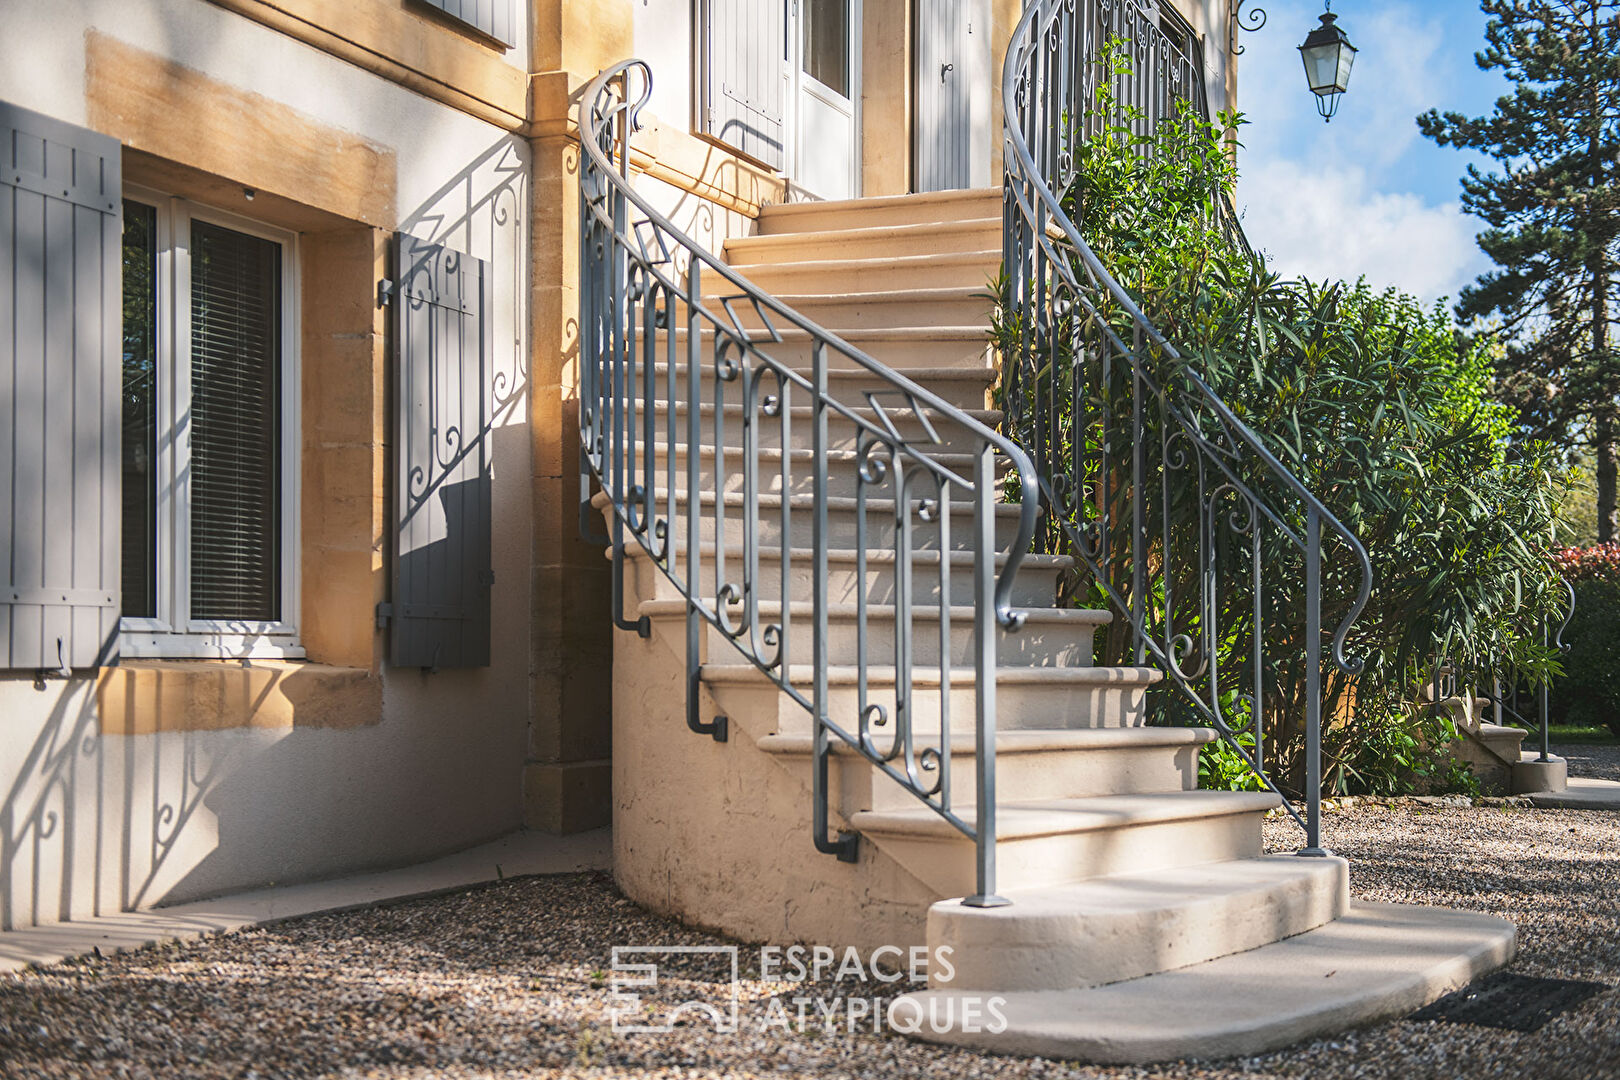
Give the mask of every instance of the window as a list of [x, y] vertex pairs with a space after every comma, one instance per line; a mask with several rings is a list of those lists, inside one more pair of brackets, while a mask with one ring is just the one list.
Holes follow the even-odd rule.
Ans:
[[178, 199], [132, 191], [126, 195], [123, 244], [122, 467], [122, 650], [126, 656], [301, 656], [296, 637], [296, 486], [297, 408], [295, 238], [285, 233]]
[[849, 65], [849, 0], [805, 0], [802, 19], [802, 65], [804, 72], [835, 93], [848, 98], [850, 92]]

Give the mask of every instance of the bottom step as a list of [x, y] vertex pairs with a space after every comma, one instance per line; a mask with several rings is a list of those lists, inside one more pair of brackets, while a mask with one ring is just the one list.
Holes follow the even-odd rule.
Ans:
[[1581, 778], [1569, 778], [1562, 790], [1530, 793], [1529, 797], [1533, 805], [1539, 808], [1558, 809], [1620, 810], [1620, 782], [1601, 779]]
[[929, 990], [906, 995], [891, 1010], [891, 1023], [908, 1026], [917, 1018], [916, 1038], [989, 1050], [1112, 1064], [1251, 1055], [1317, 1036], [1409, 1013], [1511, 960], [1517, 936], [1511, 922], [1482, 913], [1406, 905], [1355, 904], [1349, 914], [1328, 925], [1264, 947], [1176, 970], [1089, 989], [1010, 992]]

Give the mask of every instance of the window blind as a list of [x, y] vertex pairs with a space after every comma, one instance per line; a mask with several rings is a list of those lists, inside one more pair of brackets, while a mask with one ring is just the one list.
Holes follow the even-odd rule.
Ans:
[[191, 364], [190, 571], [192, 618], [268, 622], [280, 618], [280, 457], [281, 251], [277, 243], [195, 219], [191, 229]]
[[154, 207], [126, 200], [124, 204], [123, 255], [122, 384], [122, 609], [124, 616], [156, 616], [157, 409], [157, 215]]

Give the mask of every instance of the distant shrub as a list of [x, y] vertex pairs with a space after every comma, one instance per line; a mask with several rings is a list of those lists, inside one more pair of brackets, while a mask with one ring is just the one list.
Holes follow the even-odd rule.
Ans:
[[1553, 721], [1567, 724], [1604, 725], [1620, 737], [1620, 542], [1565, 549], [1557, 554], [1556, 564], [1575, 589], [1577, 606], [1562, 639], [1570, 648], [1563, 661], [1564, 677], [1553, 680], [1548, 709]]

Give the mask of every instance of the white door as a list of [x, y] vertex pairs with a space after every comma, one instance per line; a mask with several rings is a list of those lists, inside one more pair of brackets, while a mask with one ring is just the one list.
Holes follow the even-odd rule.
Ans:
[[790, 141], [794, 149], [789, 176], [809, 194], [828, 199], [852, 198], [859, 190], [858, 116], [859, 84], [858, 43], [860, 0], [789, 0], [793, 91]]
[[761, 162], [784, 172], [798, 189], [820, 198], [849, 198], [858, 192], [859, 21], [861, 0], [698, 0], [698, 129]]

